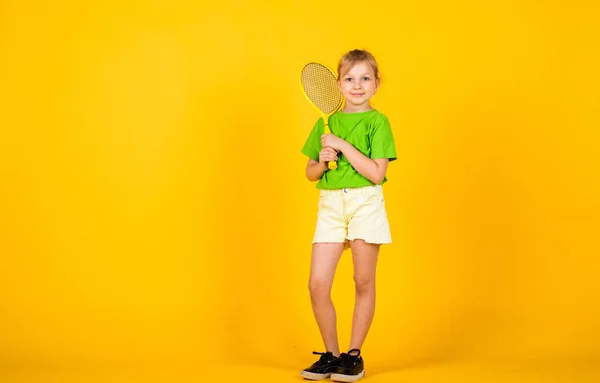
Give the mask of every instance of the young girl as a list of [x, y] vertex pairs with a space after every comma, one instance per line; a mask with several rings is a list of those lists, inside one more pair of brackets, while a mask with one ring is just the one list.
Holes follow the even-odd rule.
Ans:
[[[333, 381], [352, 382], [364, 377], [364, 366], [360, 351], [369, 329], [374, 315], [376, 266], [380, 245], [392, 243], [381, 184], [386, 183], [386, 172], [389, 162], [396, 159], [395, 145], [389, 122], [385, 115], [370, 106], [370, 99], [377, 92], [380, 82], [377, 63], [369, 52], [362, 50], [351, 50], [340, 59], [338, 67], [338, 80], [339, 88], [345, 99], [344, 107], [330, 117], [329, 123], [332, 134], [324, 134], [323, 119], [318, 119], [301, 151], [309, 158], [306, 168], [306, 177], [311, 181], [318, 181], [316, 187], [320, 189], [320, 197], [316, 227], [313, 242], [309, 287], [313, 311], [326, 349], [324, 353], [312, 352], [321, 356], [319, 360], [300, 373], [305, 379], [318, 380], [330, 377]], [[342, 253], [347, 245], [352, 249], [355, 289], [356, 296], [349, 351], [340, 354], [336, 326], [336, 313], [330, 295], [336, 268]], [[328, 161], [337, 161], [338, 168], [330, 171], [327, 165]]]

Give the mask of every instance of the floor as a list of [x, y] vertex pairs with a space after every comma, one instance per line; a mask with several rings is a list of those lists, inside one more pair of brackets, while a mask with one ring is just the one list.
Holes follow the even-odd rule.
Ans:
[[[3, 368], [0, 372], [0, 382], [5, 383], [93, 383], [100, 382], [121, 383], [146, 382], [150, 383], [169, 382], [222, 382], [241, 381], [270, 383], [271, 382], [304, 382], [296, 370], [254, 366], [237, 366], [222, 366], [203, 372], [201, 368], [195, 369], [154, 368], [150, 367], [142, 368], [70, 369], [55, 369], [49, 368], [32, 370]], [[372, 369], [366, 371], [366, 377], [360, 382], [379, 383], [409, 382], [430, 383], [451, 383], [455, 382], [468, 383], [497, 383], [501, 382], [520, 383], [564, 383], [568, 382], [581, 383], [600, 383], [600, 366], [587, 365], [547, 364], [540, 363], [536, 366], [509, 364], [481, 365], [479, 364], [459, 363], [409, 367], [404, 369]]]

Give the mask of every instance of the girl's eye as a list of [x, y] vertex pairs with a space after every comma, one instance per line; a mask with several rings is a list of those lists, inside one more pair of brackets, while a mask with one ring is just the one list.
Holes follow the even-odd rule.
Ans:
[[345, 81], [351, 81], [352, 79], [348, 77], [349, 78], [345, 78]]
[[369, 81], [371, 79], [368, 77], [363, 77], [364, 82], [365, 81]]

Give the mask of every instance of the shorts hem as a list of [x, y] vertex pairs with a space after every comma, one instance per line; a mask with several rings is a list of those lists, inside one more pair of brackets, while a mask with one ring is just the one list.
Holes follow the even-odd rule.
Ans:
[[392, 244], [392, 241], [390, 240], [371, 240], [359, 237], [355, 237], [357, 238], [348, 239], [348, 241], [358, 240], [362, 240], [367, 243], [371, 244], [384, 245], [388, 244]]
[[391, 239], [383, 240], [371, 240], [364, 238], [360, 237], [356, 237], [354, 238], [347, 238], [344, 240], [314, 240], [313, 239], [312, 244], [322, 243], [327, 244], [325, 243], [338, 244], [345, 243], [347, 244], [355, 240], [362, 240], [366, 242], [366, 243], [373, 244], [381, 245], [392, 244], [392, 240]]
[[336, 244], [345, 243], [348, 241], [346, 240], [330, 240], [314, 239], [312, 242], [312, 244], [323, 243], [327, 243]]

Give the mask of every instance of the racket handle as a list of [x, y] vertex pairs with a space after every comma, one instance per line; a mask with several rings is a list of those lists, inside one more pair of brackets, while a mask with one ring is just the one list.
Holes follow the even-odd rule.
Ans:
[[[330, 170], [334, 170], [337, 169], [337, 162], [333, 161], [329, 161], [327, 164], [327, 165]], [[331, 134], [328, 124], [325, 124], [324, 127], [324, 133], [327, 134]]]

